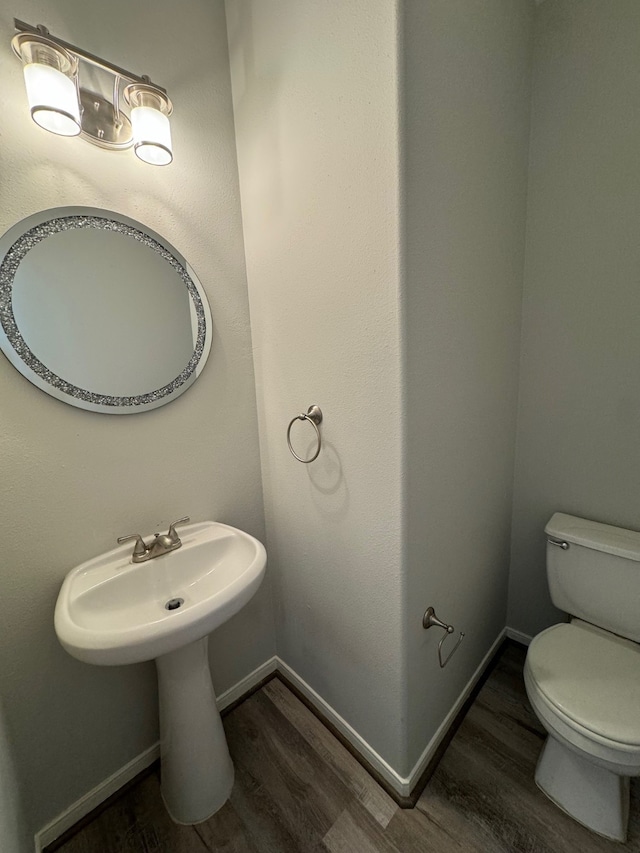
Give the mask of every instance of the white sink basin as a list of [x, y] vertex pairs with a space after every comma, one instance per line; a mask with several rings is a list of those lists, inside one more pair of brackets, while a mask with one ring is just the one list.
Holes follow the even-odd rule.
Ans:
[[[265, 572], [266, 551], [258, 540], [235, 528], [215, 522], [201, 522], [182, 526], [179, 533], [183, 545], [179, 549], [142, 563], [131, 563], [132, 544], [128, 543], [86, 562], [69, 572], [62, 585], [55, 611], [55, 629], [61, 644], [73, 656], [88, 663], [104, 665], [130, 664], [157, 658], [205, 636], [240, 610], [258, 589]], [[167, 602], [182, 602], [174, 609], [167, 609]]]

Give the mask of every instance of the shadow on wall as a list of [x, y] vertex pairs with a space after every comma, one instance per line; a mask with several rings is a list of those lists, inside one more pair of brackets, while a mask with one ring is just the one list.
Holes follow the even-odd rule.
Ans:
[[9, 744], [9, 738], [6, 729], [2, 704], [0, 699], [0, 850], [6, 853], [25, 853], [32, 848], [27, 836], [26, 828], [23, 818], [17, 780], [14, 769], [14, 764]]

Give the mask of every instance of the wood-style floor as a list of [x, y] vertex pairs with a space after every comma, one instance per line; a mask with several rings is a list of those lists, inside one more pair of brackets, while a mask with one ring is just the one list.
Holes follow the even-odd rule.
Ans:
[[276, 678], [226, 716], [225, 727], [237, 775], [230, 801], [210, 821], [191, 828], [172, 824], [162, 805], [157, 774], [149, 774], [57, 850], [66, 853], [316, 853], [560, 853], [640, 852], [640, 815], [639, 786], [633, 784], [629, 841], [624, 845], [609, 842], [581, 827], [558, 809], [534, 786], [533, 775], [544, 734], [528, 703], [522, 679], [524, 649], [508, 643], [490, 677], [482, 689], [414, 809], [401, 810], [305, 706]]

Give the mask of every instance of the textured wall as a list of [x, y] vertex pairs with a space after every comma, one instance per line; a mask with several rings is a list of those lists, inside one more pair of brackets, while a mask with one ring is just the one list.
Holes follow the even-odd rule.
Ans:
[[536, 12], [536, 27], [521, 379], [516, 468], [509, 625], [530, 635], [564, 617], [551, 605], [546, 583], [544, 525], [555, 510], [635, 529], [640, 528], [640, 384], [636, 373], [639, 361], [640, 265], [640, 170], [638, 166], [640, 127], [637, 94], [640, 83], [640, 5], [634, 0], [546, 0]]
[[24, 818], [22, 803], [22, 791], [17, 782], [17, 774], [13, 757], [13, 748], [6, 727], [2, 705], [0, 701], [0, 850], [10, 853], [31, 853], [33, 846], [32, 839]]
[[[278, 653], [396, 769], [402, 763], [401, 530], [401, 377], [399, 312], [398, 89], [396, 3], [361, 0], [300, 3], [295, 0], [227, 0], [227, 17], [256, 374], [269, 552], [276, 567]], [[319, 459], [307, 467], [296, 462], [286, 449], [285, 434], [288, 420], [314, 402], [323, 408], [325, 446]], [[301, 424], [293, 437], [303, 451], [312, 428]]]
[[[84, 412], [61, 403], [39, 391], [0, 357], [0, 498], [3, 518], [0, 677], [6, 724], [24, 788], [28, 822], [32, 832], [154, 742], [158, 734], [154, 665], [117, 668], [90, 667], [72, 659], [59, 647], [53, 629], [53, 609], [62, 577], [75, 564], [113, 546], [115, 538], [134, 529], [149, 532], [184, 514], [233, 523], [260, 537], [264, 536], [254, 389], [223, 3], [193, 0], [178, 4], [162, 0], [151, 7], [118, 0], [101, 6], [70, 0], [23, 0], [18, 8], [0, 11], [0, 67], [3, 84], [3, 108], [0, 114], [0, 231], [36, 210], [63, 205], [91, 205], [117, 211], [143, 222], [170, 240], [191, 263], [207, 291], [215, 324], [211, 358], [197, 383], [173, 404], [144, 414], [118, 417]], [[175, 162], [165, 169], [150, 168], [131, 153], [109, 154], [79, 141], [55, 137], [39, 129], [28, 116], [20, 66], [9, 49], [13, 10], [31, 23], [45, 23], [54, 33], [167, 86], [175, 105], [173, 126]], [[212, 657], [216, 687], [224, 690], [274, 653], [272, 619], [266, 586], [246, 609], [212, 637]]]
[[[404, 631], [409, 664], [406, 686], [409, 712], [405, 770], [411, 767], [505, 624], [514, 449], [528, 147], [532, 8], [528, 0], [408, 0], [404, 4], [404, 49], [405, 135], [404, 156], [406, 276], [405, 293], [407, 379], [406, 503], [408, 516]], [[422, 630], [421, 617], [427, 605], [434, 605], [439, 616], [466, 632], [466, 639], [445, 671], [439, 669], [436, 650], [440, 632]]]

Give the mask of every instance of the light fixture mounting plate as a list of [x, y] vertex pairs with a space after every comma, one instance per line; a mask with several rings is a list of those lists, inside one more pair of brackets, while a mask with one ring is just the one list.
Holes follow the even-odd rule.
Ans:
[[130, 119], [119, 110], [117, 118], [112, 103], [95, 92], [80, 88], [80, 100], [82, 108], [81, 122], [82, 128], [80, 136], [87, 141], [102, 148], [113, 150], [124, 150], [131, 147], [133, 143], [133, 137]]

